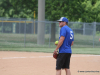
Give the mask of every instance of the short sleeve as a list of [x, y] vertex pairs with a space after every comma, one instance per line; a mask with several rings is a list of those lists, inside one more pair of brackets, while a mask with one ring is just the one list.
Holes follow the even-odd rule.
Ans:
[[64, 36], [65, 38], [66, 34], [66, 28], [64, 27], [61, 28], [60, 36]]

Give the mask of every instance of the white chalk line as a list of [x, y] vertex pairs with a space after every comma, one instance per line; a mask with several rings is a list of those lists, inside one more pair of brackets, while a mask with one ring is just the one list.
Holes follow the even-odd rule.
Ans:
[[33, 56], [31, 57], [6, 57], [0, 58], [1, 59], [16, 59], [27, 58], [43, 58], [54, 57], [52, 56]]
[[[4, 57], [0, 58], [1, 59], [20, 59], [25, 58], [23, 59], [28, 58], [50, 58], [54, 56], [32, 56], [30, 57]], [[87, 57], [96, 56], [100, 56], [100, 55], [73, 55], [70, 57]]]

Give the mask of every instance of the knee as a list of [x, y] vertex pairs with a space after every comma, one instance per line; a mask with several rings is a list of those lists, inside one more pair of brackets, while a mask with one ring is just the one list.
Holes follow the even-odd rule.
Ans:
[[71, 69], [65, 68], [66, 72], [67, 71]]

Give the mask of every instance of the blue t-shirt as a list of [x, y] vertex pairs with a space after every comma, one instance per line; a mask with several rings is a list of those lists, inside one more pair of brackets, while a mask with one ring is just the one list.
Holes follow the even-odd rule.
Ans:
[[71, 28], [70, 28], [66, 25], [64, 26], [60, 29], [60, 35], [59, 40], [61, 36], [64, 36], [65, 38], [63, 42], [63, 43], [59, 49], [59, 53], [72, 53], [71, 46], [72, 41], [74, 41], [74, 34]]

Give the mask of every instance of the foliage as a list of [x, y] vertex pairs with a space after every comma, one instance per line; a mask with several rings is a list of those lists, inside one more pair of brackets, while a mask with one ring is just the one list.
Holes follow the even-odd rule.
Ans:
[[85, 0], [83, 3], [84, 7], [85, 6], [84, 10], [85, 8], [85, 12], [84, 12], [82, 17], [81, 18], [82, 22], [100, 22], [100, 12], [99, 14], [100, 10], [99, 11], [100, 7], [100, 0]]
[[[68, 17], [67, 18], [71, 21], [79, 21], [77, 20], [81, 17], [81, 13], [84, 11], [83, 6], [81, 6], [83, 0], [82, 1], [76, 0], [72, 1], [68, 0], [59, 0], [61, 1], [55, 0], [56, 1], [52, 0], [47, 0], [46, 4], [47, 2], [46, 7], [46, 15], [49, 17], [46, 17], [50, 20], [53, 20], [54, 21], [58, 19], [62, 16]], [[49, 15], [51, 16], [48, 16]]]
[[[64, 16], [68, 18], [70, 22], [71, 21], [75, 21], [88, 22], [92, 22], [97, 21], [95, 22], [100, 22], [100, 12], [99, 14], [100, 10], [99, 11], [100, 7], [100, 0], [72, 0], [74, 1], [68, 0], [45, 0], [45, 11], [46, 19], [50, 20], [55, 21], [58, 19], [62, 16]], [[37, 15], [38, 11], [38, 0], [29, 0], [31, 1], [27, 0], [0, 0], [0, 17], [7, 17], [22, 18], [33, 18], [34, 11], [36, 11], [36, 19], [38, 15], [38, 13]]]
[[[3, 17], [8, 17], [21, 18], [33, 18], [33, 14], [36, 9], [35, 8], [37, 5], [37, 0], [30, 0], [32, 1], [24, 0], [3, 0], [0, 5], [0, 11], [1, 9], [0, 13], [1, 11], [0, 16]], [[32, 5], [32, 3], [33, 3], [33, 4]], [[30, 6], [30, 4], [31, 4], [31, 5]]]

